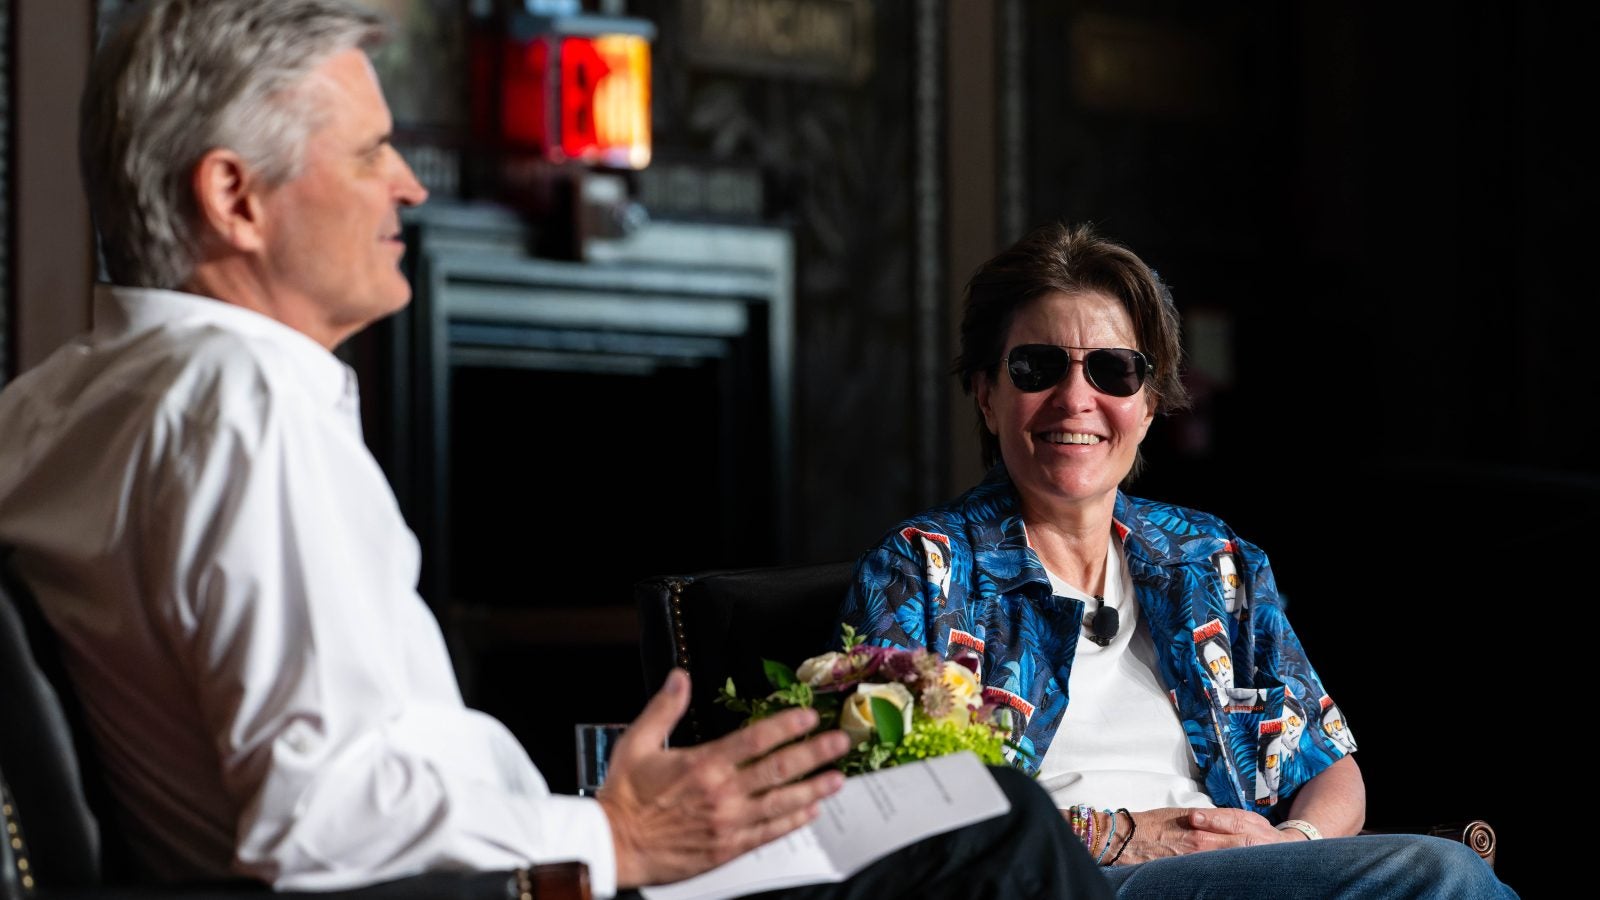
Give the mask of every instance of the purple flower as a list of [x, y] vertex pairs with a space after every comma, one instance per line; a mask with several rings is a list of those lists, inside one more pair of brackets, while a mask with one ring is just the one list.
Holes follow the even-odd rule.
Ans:
[[913, 650], [893, 650], [883, 659], [881, 670], [887, 680], [910, 685], [916, 685], [922, 678], [922, 668], [919, 664], [918, 656], [928, 656], [927, 650], [919, 649]]

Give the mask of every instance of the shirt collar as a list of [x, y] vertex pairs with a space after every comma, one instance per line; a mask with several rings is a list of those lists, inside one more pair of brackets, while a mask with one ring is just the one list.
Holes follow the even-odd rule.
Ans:
[[97, 343], [176, 325], [214, 327], [271, 347], [289, 359], [289, 368], [312, 395], [341, 410], [354, 410], [358, 398], [355, 372], [314, 339], [270, 317], [222, 300], [174, 290], [129, 287], [101, 284], [95, 288], [92, 340]]
[[[1020, 509], [1020, 499], [1003, 463], [996, 463], [979, 486], [967, 494], [964, 511], [969, 522], [987, 525], [998, 530], [998, 539], [985, 549], [974, 545], [974, 566], [991, 578], [1001, 592], [1012, 592], [1029, 583], [1041, 583], [1049, 593], [1049, 577], [1039, 558], [1028, 544]], [[1119, 489], [1113, 509], [1113, 532], [1121, 542], [1124, 556], [1136, 581], [1165, 580], [1161, 567], [1185, 561], [1154, 547], [1141, 530], [1142, 518], [1134, 500]]]

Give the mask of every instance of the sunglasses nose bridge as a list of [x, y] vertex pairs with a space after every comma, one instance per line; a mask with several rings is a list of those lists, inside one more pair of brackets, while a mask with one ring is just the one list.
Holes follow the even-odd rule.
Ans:
[[1102, 393], [1091, 377], [1085, 354], [1069, 354], [1067, 366], [1058, 382], [1050, 388], [1051, 393], [1062, 397], [1066, 405], [1087, 404], [1096, 393]]

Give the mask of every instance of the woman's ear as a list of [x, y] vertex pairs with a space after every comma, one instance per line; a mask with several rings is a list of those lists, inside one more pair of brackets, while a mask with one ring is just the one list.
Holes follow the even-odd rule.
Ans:
[[985, 422], [985, 426], [991, 434], [998, 434], [991, 402], [994, 380], [986, 373], [979, 372], [973, 379], [974, 394], [977, 406]]
[[199, 219], [206, 232], [198, 236], [201, 241], [218, 240], [234, 249], [247, 252], [257, 250], [264, 246], [261, 197], [258, 192], [259, 183], [242, 157], [232, 150], [216, 148], [207, 152], [193, 170], [192, 183]]

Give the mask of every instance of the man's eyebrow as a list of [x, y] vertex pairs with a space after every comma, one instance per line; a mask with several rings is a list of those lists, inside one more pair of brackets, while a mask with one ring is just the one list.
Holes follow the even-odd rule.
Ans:
[[391, 144], [393, 139], [393, 131], [387, 131], [370, 140], [364, 145], [363, 150], [367, 152], [375, 151], [386, 145]]

